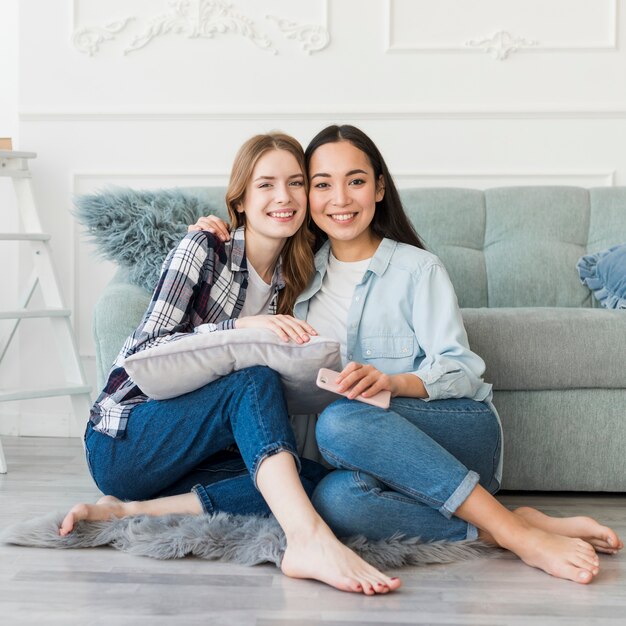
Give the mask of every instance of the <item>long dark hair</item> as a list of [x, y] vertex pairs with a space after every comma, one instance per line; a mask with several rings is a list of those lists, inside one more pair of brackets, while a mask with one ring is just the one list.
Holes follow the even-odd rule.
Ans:
[[[346, 141], [367, 155], [373, 169], [376, 183], [382, 175], [385, 190], [383, 199], [376, 203], [376, 210], [370, 226], [374, 234], [382, 238], [387, 238], [423, 249], [425, 247], [405, 212], [396, 187], [382, 155], [372, 140], [361, 130], [351, 125], [331, 125], [319, 132], [310, 142], [305, 152], [305, 163], [310, 176], [309, 166], [313, 153], [324, 144]], [[316, 236], [316, 249], [328, 237], [312, 222], [311, 228]]]

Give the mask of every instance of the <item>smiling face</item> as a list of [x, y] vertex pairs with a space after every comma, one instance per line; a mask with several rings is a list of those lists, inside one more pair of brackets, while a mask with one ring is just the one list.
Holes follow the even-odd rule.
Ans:
[[340, 141], [324, 144], [315, 150], [311, 156], [309, 164], [310, 187], [309, 196], [311, 216], [318, 227], [328, 235], [335, 256], [340, 260], [356, 260], [368, 258], [374, 254], [381, 240], [372, 231], [370, 226], [376, 210], [376, 203], [382, 200], [385, 192], [382, 176], [376, 179], [370, 160], [366, 154], [347, 141]]
[[237, 206], [236, 211], [245, 214], [246, 238], [258, 236], [269, 239], [285, 239], [294, 235], [305, 219], [307, 201], [305, 187], [304, 175], [295, 157], [287, 150], [273, 149], [264, 153], [257, 161], [247, 185], [243, 199]]

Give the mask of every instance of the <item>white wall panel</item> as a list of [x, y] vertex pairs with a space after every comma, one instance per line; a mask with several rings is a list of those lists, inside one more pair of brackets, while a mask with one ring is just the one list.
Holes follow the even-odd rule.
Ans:
[[504, 32], [511, 35], [513, 42], [519, 38], [522, 49], [540, 52], [549, 51], [611, 50], [617, 46], [617, 0], [471, 0], [437, 0], [387, 0], [388, 49], [392, 51], [470, 51], [487, 47], [474, 45], [482, 39], [491, 40], [494, 34]]
[[[625, 0], [268, 0], [262, 3], [255, 0], [189, 0], [187, 14], [175, 13], [184, 4], [161, 0], [20, 0], [19, 39], [19, 123], [20, 148], [39, 152], [33, 167], [44, 227], [51, 232], [53, 251], [67, 304], [73, 308], [79, 346], [91, 379], [95, 381], [90, 323], [93, 304], [113, 272], [113, 265], [96, 260], [70, 213], [72, 194], [90, 192], [108, 183], [144, 187], [224, 183], [237, 147], [250, 135], [278, 128], [297, 136], [304, 144], [327, 123], [355, 123], [371, 134], [381, 148], [399, 185], [484, 187], [523, 184], [561, 184], [591, 186], [626, 184], [626, 101]], [[59, 401], [23, 404], [21, 432], [72, 432], [67, 406]], [[21, 337], [22, 357], [36, 356], [41, 337]], [[4, 420], [0, 432], [17, 427]], [[475, 47], [468, 43], [491, 40]]]

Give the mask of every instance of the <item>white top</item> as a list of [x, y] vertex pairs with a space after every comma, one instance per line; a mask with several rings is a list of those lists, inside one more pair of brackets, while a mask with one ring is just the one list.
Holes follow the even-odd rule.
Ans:
[[274, 291], [274, 282], [277, 276], [275, 272], [271, 284], [267, 284], [256, 271], [249, 261], [247, 262], [248, 271], [248, 282], [244, 304], [240, 313], [239, 317], [242, 317], [269, 314], [269, 307]]
[[346, 357], [347, 345], [347, 324], [348, 314], [352, 301], [355, 288], [361, 281], [371, 259], [352, 262], [341, 262], [330, 252], [327, 270], [322, 281], [321, 288], [310, 301], [306, 321], [317, 331], [320, 336], [336, 339], [340, 344], [340, 352], [344, 368], [348, 361]]

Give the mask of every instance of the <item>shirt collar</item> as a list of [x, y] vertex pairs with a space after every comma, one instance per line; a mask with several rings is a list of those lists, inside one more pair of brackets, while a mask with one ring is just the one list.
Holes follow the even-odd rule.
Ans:
[[[397, 246], [397, 242], [388, 238], [383, 238], [370, 262], [367, 271], [370, 271], [379, 276], [383, 275], [388, 266], [394, 251]], [[327, 239], [315, 256], [315, 269], [323, 278], [326, 272], [328, 264], [331, 248], [330, 243]]]
[[[230, 242], [231, 246], [230, 268], [232, 272], [248, 272], [246, 255], [245, 254], [245, 226], [240, 226], [232, 233]], [[282, 255], [278, 260], [276, 270], [276, 287], [282, 290], [285, 286], [282, 269]]]

